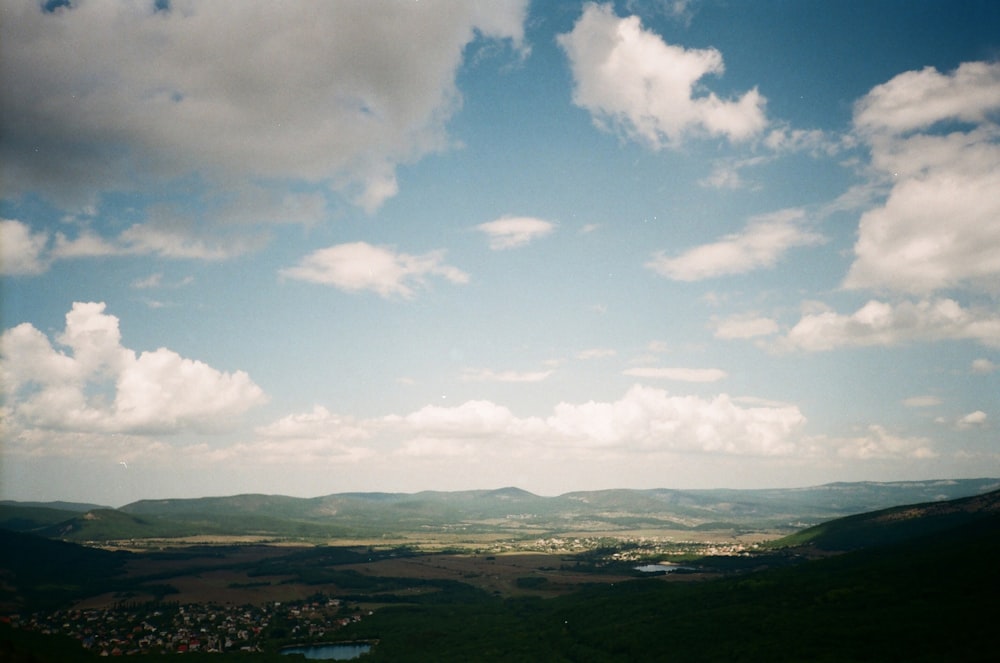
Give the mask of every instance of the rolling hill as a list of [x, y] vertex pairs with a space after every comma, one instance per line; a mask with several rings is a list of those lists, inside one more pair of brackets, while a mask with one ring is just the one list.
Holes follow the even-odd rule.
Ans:
[[93, 509], [83, 513], [10, 503], [0, 506], [0, 526], [75, 541], [97, 541], [206, 535], [254, 535], [279, 538], [322, 538], [383, 535], [387, 533], [502, 533], [513, 538], [535, 538], [563, 532], [611, 533], [639, 530], [715, 530], [791, 532], [839, 517], [915, 502], [933, 502], [977, 495], [1000, 488], [1000, 479], [966, 479], [962, 480], [885, 483], [839, 483], [807, 488], [744, 490], [609, 490], [574, 492], [552, 497], [541, 496], [516, 488], [444, 492], [392, 493], [346, 493], [310, 498], [255, 494], [187, 499], [142, 500], [116, 509]]
[[[919, 662], [995, 660], [998, 642], [995, 633], [995, 589], [1000, 583], [1000, 516], [995, 507], [999, 498], [995, 492], [982, 500], [919, 506], [828, 524], [828, 531], [854, 531], [852, 552], [775, 569], [738, 574], [702, 583], [660, 582], [650, 579], [607, 585], [548, 600], [524, 600], [456, 607], [444, 605], [382, 609], [344, 634], [350, 637], [380, 639], [368, 658], [373, 661], [602, 661], [675, 660], [699, 662], [760, 661], [898, 661]], [[878, 519], [905, 514], [909, 527], [896, 530], [893, 543], [878, 534]], [[966, 518], [940, 520], [960, 513]], [[866, 520], [872, 527], [855, 527]]]
[[1000, 515], [1000, 490], [988, 493], [954, 500], [899, 506], [842, 518], [812, 526], [787, 537], [771, 542], [771, 547], [807, 546], [826, 551], [846, 551], [892, 544], [923, 536], [928, 536], [955, 529], [964, 525]]
[[[582, 585], [578, 591], [548, 599], [526, 597], [501, 599], [452, 581], [448, 592], [402, 592], [406, 600], [390, 601], [382, 586], [406, 588], [405, 579], [349, 575], [336, 566], [369, 555], [338, 548], [292, 549], [285, 555], [243, 565], [265, 575], [308, 572], [346, 580], [353, 600], [381, 602], [380, 608], [336, 637], [379, 641], [366, 660], [448, 661], [573, 660], [604, 661], [664, 660], [711, 661], [884, 661], [990, 660], [996, 651], [994, 589], [1000, 581], [1000, 490], [964, 498], [918, 503], [835, 519], [786, 538], [785, 544], [848, 552], [762, 571], [741, 571], [703, 582], [672, 582], [659, 578]], [[161, 553], [115, 553], [0, 529], [0, 601], [9, 609], [31, 606], [55, 608], [73, 598], [169, 580], [176, 571], [139, 578], [123, 573], [127, 561]], [[477, 492], [473, 495], [423, 495], [416, 504], [456, 502], [468, 513], [468, 502], [483, 501], [482, 509], [503, 500], [532, 504], [537, 497], [517, 491]], [[232, 500], [249, 510], [257, 503], [285, 509], [293, 502], [239, 495], [214, 503], [222, 514], [232, 513]], [[111, 524], [156, 522], [157, 516], [98, 510]], [[587, 496], [608, 506], [623, 507], [628, 494]], [[410, 498], [382, 495], [348, 497], [376, 502]], [[16, 636], [27, 648], [39, 644]]]

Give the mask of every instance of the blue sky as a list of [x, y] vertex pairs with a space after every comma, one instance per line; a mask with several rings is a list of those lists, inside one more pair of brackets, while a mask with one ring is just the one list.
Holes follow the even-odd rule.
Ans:
[[855, 481], [1000, 476], [1000, 62], [1000, 6], [992, 2], [871, 2], [375, 3], [33, 2], [0, 4], [0, 114], [3, 436], [0, 497], [18, 499], [69, 499], [119, 505], [136, 499], [259, 492], [309, 496], [356, 490], [446, 490], [516, 485], [543, 494], [613, 487], [772, 487]]

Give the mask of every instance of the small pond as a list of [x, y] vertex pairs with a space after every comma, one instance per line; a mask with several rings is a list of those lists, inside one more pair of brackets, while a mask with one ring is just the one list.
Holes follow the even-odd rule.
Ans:
[[659, 563], [657, 564], [650, 564], [634, 567], [634, 570], [646, 573], [670, 573], [678, 571], [688, 571], [692, 570], [691, 567], [687, 567], [676, 564], [664, 563]]
[[345, 643], [310, 645], [301, 645], [284, 648], [280, 650], [280, 654], [303, 654], [307, 660], [325, 660], [344, 661], [356, 659], [370, 651], [372, 647], [370, 644], [362, 642]]

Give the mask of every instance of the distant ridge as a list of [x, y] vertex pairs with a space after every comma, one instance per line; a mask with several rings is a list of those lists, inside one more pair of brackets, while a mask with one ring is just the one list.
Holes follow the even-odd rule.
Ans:
[[44, 508], [63, 511], [71, 511], [84, 512], [96, 509], [108, 509], [113, 508], [106, 505], [60, 501], [42, 502], [4, 500], [0, 500], [0, 506], [9, 506], [39, 508]]
[[382, 536], [388, 532], [424, 532], [504, 533], [514, 538], [537, 538], [564, 531], [609, 533], [642, 530], [700, 531], [709, 530], [791, 532], [834, 519], [906, 504], [928, 503], [980, 495], [1000, 488], [997, 478], [874, 483], [834, 483], [814, 487], [781, 489], [616, 489], [572, 492], [552, 497], [540, 496], [514, 486], [480, 490], [448, 491], [424, 491], [416, 493], [352, 492], [309, 498], [248, 493], [228, 496], [139, 500], [118, 509], [61, 510], [10, 501], [0, 505], [0, 527], [74, 541], [100, 541], [209, 535], [246, 535], [279, 539], [326, 539], [355, 536]]

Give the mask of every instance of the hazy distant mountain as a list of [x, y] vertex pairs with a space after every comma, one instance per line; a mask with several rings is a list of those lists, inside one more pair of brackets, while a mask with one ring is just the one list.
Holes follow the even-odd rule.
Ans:
[[41, 502], [23, 502], [8, 500], [0, 500], [0, 507], [5, 506], [30, 507], [43, 508], [65, 511], [84, 512], [96, 509], [103, 509], [112, 508], [105, 505], [101, 505], [88, 503], [81, 503], [61, 501]]
[[99, 540], [213, 534], [250, 534], [279, 537], [307, 537], [365, 536], [411, 531], [503, 532], [513, 537], [530, 537], [568, 531], [623, 531], [639, 529], [718, 529], [794, 531], [836, 518], [906, 504], [941, 501], [982, 494], [1000, 488], [998, 478], [884, 483], [838, 483], [806, 488], [743, 490], [674, 490], [670, 489], [578, 491], [546, 498], [512, 486], [495, 490], [427, 491], [416, 493], [347, 493], [308, 498], [254, 494], [186, 499], [141, 500], [118, 509], [92, 509], [85, 513], [49, 510], [10, 502], [0, 508], [0, 526], [74, 540]]

